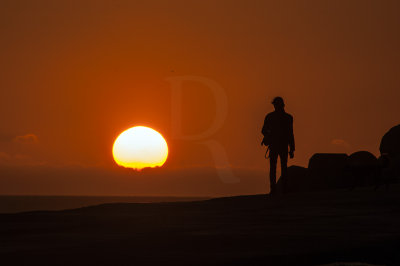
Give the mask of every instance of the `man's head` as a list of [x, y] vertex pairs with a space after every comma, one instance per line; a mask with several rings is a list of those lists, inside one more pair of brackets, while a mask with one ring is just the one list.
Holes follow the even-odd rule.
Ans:
[[275, 110], [283, 110], [285, 105], [284, 102], [283, 98], [281, 97], [275, 97], [272, 102], [272, 103], [274, 106]]

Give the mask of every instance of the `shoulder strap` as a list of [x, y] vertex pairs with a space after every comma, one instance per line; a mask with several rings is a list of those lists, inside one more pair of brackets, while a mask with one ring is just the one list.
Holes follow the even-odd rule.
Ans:
[[269, 153], [268, 155], [269, 150], [269, 146], [267, 146], [267, 149], [265, 155], [265, 159], [268, 159], [269, 157]]

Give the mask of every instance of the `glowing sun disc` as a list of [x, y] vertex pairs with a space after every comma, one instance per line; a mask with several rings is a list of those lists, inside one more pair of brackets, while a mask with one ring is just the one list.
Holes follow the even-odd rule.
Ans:
[[124, 167], [140, 170], [146, 167], [158, 167], [164, 164], [168, 155], [168, 148], [167, 143], [160, 133], [148, 127], [141, 126], [137, 126], [128, 129], [121, 133], [116, 139], [113, 146], [113, 150], [112, 150], [114, 159], [117, 164]]

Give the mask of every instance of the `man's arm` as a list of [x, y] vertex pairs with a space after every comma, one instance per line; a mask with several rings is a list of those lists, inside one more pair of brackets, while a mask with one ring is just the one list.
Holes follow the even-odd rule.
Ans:
[[[290, 153], [293, 153], [295, 150], [295, 143], [293, 129], [293, 118], [294, 117], [290, 116], [289, 134], [289, 143]], [[293, 157], [292, 155], [291, 157]]]

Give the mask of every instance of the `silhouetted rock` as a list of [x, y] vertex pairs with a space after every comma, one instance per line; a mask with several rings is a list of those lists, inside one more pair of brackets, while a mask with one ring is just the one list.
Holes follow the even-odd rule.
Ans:
[[390, 183], [398, 182], [400, 178], [400, 124], [391, 128], [382, 138], [380, 145], [380, 149], [381, 155], [380, 159], [382, 167], [381, 171], [381, 175], [380, 184], [384, 183], [384, 184], [388, 185]]
[[[288, 193], [307, 191], [310, 189], [310, 182], [308, 174], [308, 169], [300, 166], [296, 166], [295, 165], [288, 167], [287, 174], [287, 187], [285, 192], [290, 192]], [[284, 186], [282, 177], [278, 180], [277, 184], [278, 190], [284, 190], [283, 186]]]
[[371, 153], [367, 151], [358, 151], [348, 156], [348, 165], [355, 168], [362, 168], [372, 166], [372, 165], [375, 166], [377, 165], [377, 158]]
[[377, 186], [385, 184], [387, 186], [392, 183], [396, 183], [400, 181], [400, 156], [391, 157], [387, 155], [382, 155], [379, 159], [381, 168], [380, 177]]
[[348, 156], [346, 169], [351, 175], [351, 187], [353, 188], [357, 186], [369, 186], [377, 184], [380, 173], [380, 166], [377, 158], [371, 153], [367, 151], [358, 151]]
[[400, 156], [400, 125], [397, 125], [389, 130], [382, 138], [380, 145], [380, 150], [381, 154], [386, 154], [390, 156], [391, 157], [395, 157]]
[[346, 171], [347, 161], [348, 158], [347, 154], [343, 154], [317, 153], [312, 156], [309, 161], [308, 170], [310, 181], [310, 188], [315, 190], [341, 188], [349, 186]]

